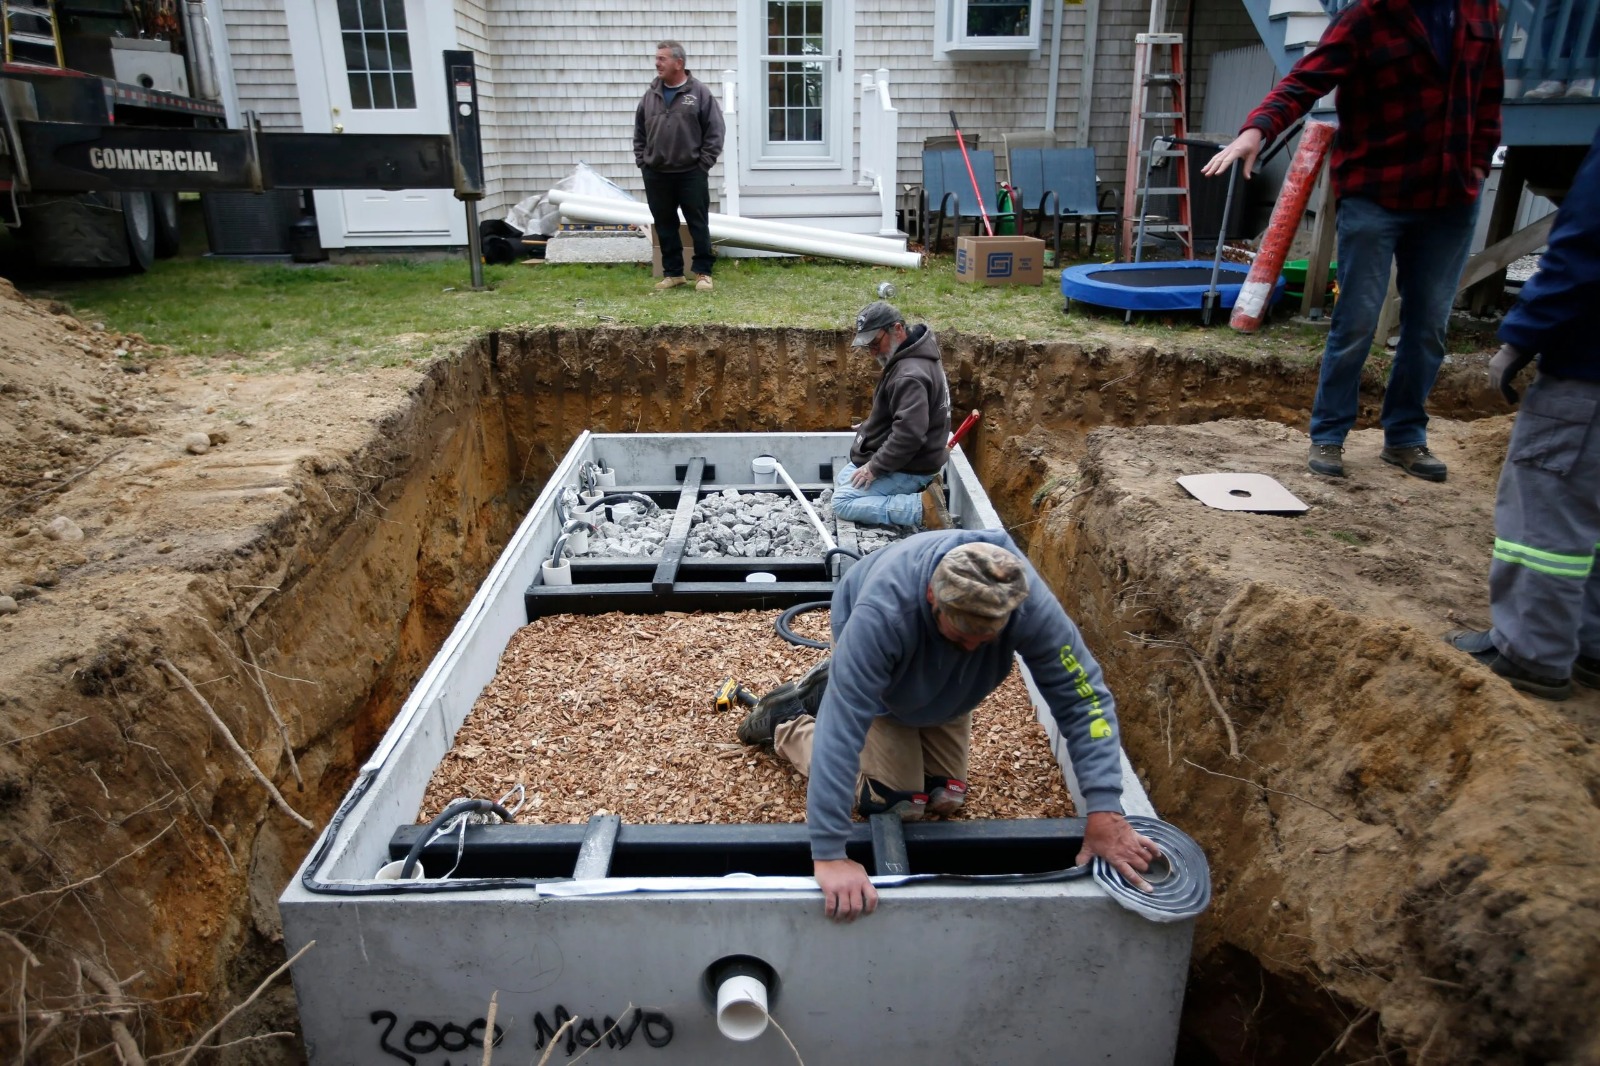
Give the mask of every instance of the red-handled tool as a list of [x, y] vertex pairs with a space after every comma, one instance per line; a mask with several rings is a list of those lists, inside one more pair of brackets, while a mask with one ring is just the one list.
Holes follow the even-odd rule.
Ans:
[[987, 235], [994, 236], [994, 230], [986, 210], [983, 194], [978, 184], [964, 141], [964, 137], [957, 121], [955, 112], [951, 110], [949, 114], [963, 159], [976, 197], [980, 213]]
[[981, 411], [974, 408], [958, 427], [952, 435], [946, 447], [953, 448], [964, 438], [969, 431], [981, 418]]

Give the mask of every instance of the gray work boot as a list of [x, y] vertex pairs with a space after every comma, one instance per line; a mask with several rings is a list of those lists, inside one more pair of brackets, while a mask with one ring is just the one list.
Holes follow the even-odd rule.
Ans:
[[776, 727], [803, 714], [816, 715], [827, 684], [831, 659], [825, 659], [796, 682], [784, 682], [759, 699], [754, 707], [738, 726], [737, 733], [741, 743], [772, 748]]
[[1312, 473], [1331, 477], [1345, 477], [1345, 472], [1342, 457], [1342, 445], [1314, 444], [1310, 448], [1308, 460], [1308, 468]]
[[1446, 642], [1469, 655], [1509, 682], [1517, 690], [1551, 701], [1563, 701], [1570, 697], [1572, 690], [1572, 679], [1538, 674], [1519, 665], [1504, 656], [1493, 643], [1490, 631], [1458, 630], [1445, 635]]
[[1574, 663], [1572, 671], [1572, 679], [1579, 684], [1592, 689], [1600, 689], [1600, 657], [1588, 657], [1580, 654]]
[[1426, 445], [1398, 448], [1384, 447], [1379, 457], [1385, 462], [1399, 467], [1412, 476], [1435, 482], [1444, 482], [1447, 477], [1447, 465], [1432, 454]]

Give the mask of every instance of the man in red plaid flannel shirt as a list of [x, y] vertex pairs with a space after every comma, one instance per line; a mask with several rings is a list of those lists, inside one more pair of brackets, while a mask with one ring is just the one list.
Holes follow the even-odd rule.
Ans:
[[1395, 263], [1402, 300], [1400, 337], [1382, 407], [1383, 460], [1427, 481], [1445, 481], [1448, 468], [1427, 448], [1425, 403], [1445, 354], [1447, 322], [1475, 226], [1480, 191], [1499, 140], [1503, 78], [1496, 0], [1359, 0], [1334, 17], [1317, 48], [1305, 55], [1249, 117], [1237, 138], [1202, 171], [1214, 177], [1239, 159], [1248, 178], [1259, 150], [1335, 89], [1339, 124], [1330, 161], [1338, 206], [1339, 299], [1334, 310], [1311, 419], [1309, 469], [1318, 475], [1344, 476], [1343, 443], [1358, 413], [1360, 379], [1387, 290], [1391, 262]]

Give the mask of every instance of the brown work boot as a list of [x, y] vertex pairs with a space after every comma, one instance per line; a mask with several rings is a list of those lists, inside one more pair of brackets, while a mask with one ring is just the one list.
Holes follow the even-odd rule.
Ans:
[[687, 279], [680, 275], [676, 276], [665, 276], [653, 286], [657, 290], [665, 290], [680, 286], [687, 284]]
[[937, 478], [921, 493], [922, 507], [922, 516], [920, 528], [924, 530], [948, 529], [950, 524], [948, 511], [944, 501], [942, 479]]
[[702, 292], [711, 292], [714, 288], [714, 284], [711, 275], [707, 274], [703, 274], [698, 276], [695, 286], [696, 290]]

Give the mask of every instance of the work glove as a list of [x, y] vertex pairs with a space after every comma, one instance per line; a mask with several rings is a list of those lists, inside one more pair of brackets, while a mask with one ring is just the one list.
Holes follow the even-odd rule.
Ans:
[[1521, 396], [1512, 385], [1512, 381], [1533, 359], [1533, 353], [1525, 353], [1511, 344], [1503, 344], [1489, 364], [1489, 377], [1491, 384], [1496, 386], [1510, 404], [1517, 404]]

